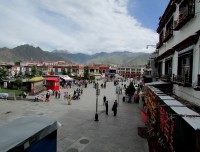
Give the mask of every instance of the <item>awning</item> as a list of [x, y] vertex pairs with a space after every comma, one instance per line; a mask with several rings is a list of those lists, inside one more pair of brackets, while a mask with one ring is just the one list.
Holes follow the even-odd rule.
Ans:
[[29, 82], [34, 82], [43, 81], [45, 79], [42, 77], [34, 77], [30, 79], [29, 78]]
[[70, 77], [66, 75], [67, 76], [64, 75], [62, 76], [60, 76], [60, 78], [65, 80], [66, 81], [72, 81], [74, 79]]

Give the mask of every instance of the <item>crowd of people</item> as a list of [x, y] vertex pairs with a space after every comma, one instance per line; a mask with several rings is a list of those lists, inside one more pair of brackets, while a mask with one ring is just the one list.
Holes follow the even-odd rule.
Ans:
[[[55, 91], [49, 90], [46, 93], [46, 95], [39, 95], [39, 94], [35, 96], [35, 102], [41, 101], [50, 102], [50, 98], [61, 99], [61, 96], [63, 96], [63, 100], [69, 105], [73, 104], [72, 103], [72, 100], [76, 100], [80, 99], [80, 98], [83, 93], [83, 89], [88, 87], [87, 86], [87, 85], [92, 83], [93, 84], [93, 88], [97, 89], [97, 83], [99, 86], [99, 82], [102, 82], [93, 80], [94, 81], [82, 80], [75, 80], [77, 81], [73, 81], [61, 83], [60, 89]], [[123, 94], [123, 92], [126, 96], [126, 90], [128, 86], [127, 83], [123, 82], [124, 81], [118, 82], [120, 81], [114, 81], [114, 85], [116, 86], [116, 93], [119, 94]], [[133, 94], [133, 98], [135, 103], [138, 103], [139, 101], [139, 93], [142, 88], [142, 84], [138, 83], [136, 83], [130, 80], [130, 82], [133, 82], [135, 90], [135, 91]], [[105, 95], [103, 97], [103, 106], [105, 106], [105, 111], [106, 115], [108, 115], [109, 107], [108, 97], [107, 99]], [[117, 114], [118, 103], [117, 100], [114, 100], [111, 109], [112, 111], [114, 116], [118, 115]], [[106, 81], [103, 81], [103, 82], [104, 83], [100, 83], [101, 89], [106, 89]], [[122, 99], [123, 102], [125, 102], [125, 96], [123, 96]], [[62, 95], [61, 93], [61, 89], [63, 93]], [[118, 91], [117, 93], [117, 88], [119, 89]], [[128, 100], [131, 101], [131, 99]]]

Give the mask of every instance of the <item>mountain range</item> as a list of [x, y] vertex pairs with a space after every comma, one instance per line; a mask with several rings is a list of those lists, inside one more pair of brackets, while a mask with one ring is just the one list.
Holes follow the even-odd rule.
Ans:
[[10, 62], [23, 61], [21, 62], [32, 61], [65, 61], [69, 63], [84, 64], [102, 64], [106, 65], [110, 64], [123, 65], [142, 65], [146, 64], [148, 59], [149, 59], [150, 53], [138, 52], [135, 53], [126, 51], [122, 52], [114, 52], [110, 53], [102, 52], [91, 55], [86, 54], [82, 53], [69, 53], [69, 51], [63, 50], [55, 50], [51, 52], [45, 51], [43, 50], [39, 47], [34, 47], [30, 45], [27, 44], [25, 45], [18, 46], [12, 49], [6, 48], [7, 47], [1, 48], [0, 49], [0, 62]]

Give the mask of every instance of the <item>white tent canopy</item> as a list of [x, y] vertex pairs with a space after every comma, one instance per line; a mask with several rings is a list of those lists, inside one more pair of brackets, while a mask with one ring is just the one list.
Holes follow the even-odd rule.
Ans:
[[118, 74], [115, 74], [115, 78], [124, 78]]
[[74, 79], [72, 78], [67, 75], [61, 75], [60, 78], [64, 79], [66, 81], [72, 81]]

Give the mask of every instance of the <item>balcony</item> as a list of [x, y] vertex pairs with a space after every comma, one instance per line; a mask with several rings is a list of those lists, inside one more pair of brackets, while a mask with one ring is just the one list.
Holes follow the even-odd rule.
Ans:
[[167, 42], [173, 35], [173, 30], [169, 29], [168, 29], [165, 34], [165, 36], [163, 42]]
[[172, 82], [179, 85], [180, 85], [184, 87], [191, 87], [192, 85], [190, 81], [190, 77], [185, 75], [186, 76], [182, 75], [174, 75], [173, 73]]
[[169, 75], [163, 75], [161, 78], [161, 80], [167, 82], [171, 82], [172, 80], [171, 76]]
[[156, 44], [156, 49], [159, 49], [163, 44], [163, 42], [161, 41]]
[[197, 82], [196, 86], [192, 87], [195, 89], [193, 90], [200, 91], [200, 74], [198, 75], [197, 76]]
[[190, 6], [188, 8], [188, 6], [181, 9], [179, 10], [181, 10], [177, 21], [176, 19], [174, 22], [174, 30], [176, 31], [180, 29], [188, 22], [194, 17], [195, 13], [194, 5], [192, 5]]

